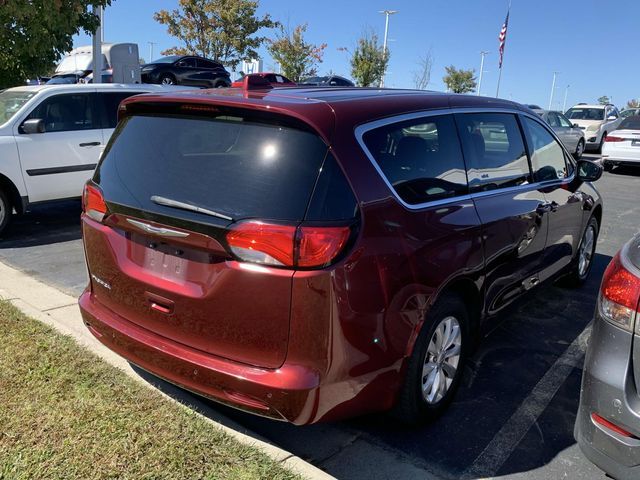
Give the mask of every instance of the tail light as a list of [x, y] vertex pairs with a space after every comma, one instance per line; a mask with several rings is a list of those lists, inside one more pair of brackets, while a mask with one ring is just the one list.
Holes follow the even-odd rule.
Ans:
[[107, 213], [107, 207], [101, 190], [97, 187], [88, 183], [84, 186], [83, 199], [83, 212], [89, 217], [98, 222], [102, 222]]
[[591, 417], [593, 422], [602, 426], [609, 430], [614, 432], [622, 436], [627, 438], [631, 438], [636, 440], [640, 439], [637, 436], [616, 424], [604, 418], [600, 415], [594, 412], [591, 415]]
[[[638, 309], [638, 304], [640, 297], [640, 278], [628, 271], [622, 264], [618, 253], [609, 264], [604, 274], [599, 299], [599, 309], [602, 316], [611, 323], [630, 332], [633, 331]], [[640, 324], [636, 328], [636, 332], [640, 334]]]
[[626, 140], [625, 139], [621, 137], [612, 136], [608, 135], [610, 136], [606, 136], [604, 141], [610, 143], [618, 142], [622, 142]]
[[351, 231], [349, 226], [331, 227], [300, 227], [270, 224], [261, 222], [252, 221], [238, 224], [227, 235], [227, 242], [232, 252], [239, 258], [244, 261], [276, 266], [312, 268], [326, 266], [337, 257], [347, 242]]

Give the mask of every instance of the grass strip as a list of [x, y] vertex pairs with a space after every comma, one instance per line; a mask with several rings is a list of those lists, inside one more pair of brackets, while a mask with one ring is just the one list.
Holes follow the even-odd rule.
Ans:
[[27, 317], [6, 301], [0, 301], [0, 479], [258, 479], [281, 480], [299, 478], [255, 448], [243, 445], [192, 411], [170, 401], [158, 392], [139, 384], [118, 369], [111, 366], [67, 337], [33, 319]]

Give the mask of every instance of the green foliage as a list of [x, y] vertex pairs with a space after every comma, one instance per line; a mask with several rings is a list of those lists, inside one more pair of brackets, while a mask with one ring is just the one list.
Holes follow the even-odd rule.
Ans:
[[268, 51], [276, 62], [278, 62], [284, 75], [294, 82], [299, 82], [305, 77], [317, 74], [316, 65], [321, 62], [327, 44], [316, 45], [305, 42], [304, 35], [307, 28], [307, 24], [302, 24], [295, 27], [293, 32], [281, 25], [280, 28], [280, 33], [276, 35], [276, 39], [268, 41]]
[[63, 54], [71, 50], [73, 46], [72, 37], [83, 29], [88, 34], [94, 31], [99, 24], [99, 18], [91, 13], [89, 6], [105, 6], [110, 4], [111, 0], [0, 0], [0, 74], [0, 89], [24, 84], [26, 79], [44, 75], [51, 72], [55, 64]]
[[267, 37], [255, 35], [260, 29], [278, 27], [278, 22], [273, 21], [268, 14], [262, 17], [257, 17], [256, 12], [259, 2], [255, 0], [179, 0], [179, 8], [172, 11], [162, 10], [154, 14], [154, 19], [167, 27], [168, 33], [183, 42], [183, 46], [170, 48], [162, 52], [163, 55], [175, 55], [194, 54], [209, 58], [234, 68], [243, 60], [259, 57], [257, 50], [265, 41]]
[[598, 100], [597, 100], [599, 104], [604, 105], [611, 103], [611, 102], [609, 97], [605, 95], [598, 98]]
[[379, 85], [385, 73], [389, 59], [389, 50], [385, 53], [381, 44], [379, 44], [377, 35], [370, 31], [365, 33], [362, 37], [358, 39], [357, 46], [351, 58], [351, 75], [358, 86], [367, 87]]
[[443, 78], [443, 81], [452, 93], [466, 93], [474, 91], [477, 85], [475, 75], [474, 76], [475, 70], [458, 69], [453, 66], [445, 67], [446, 74]]

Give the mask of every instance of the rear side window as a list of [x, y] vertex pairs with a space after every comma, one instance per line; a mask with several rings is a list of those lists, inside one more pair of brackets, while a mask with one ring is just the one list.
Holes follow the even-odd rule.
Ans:
[[111, 129], [117, 125], [117, 113], [120, 102], [129, 97], [134, 95], [144, 93], [142, 92], [110, 92], [106, 93], [98, 93], [98, 98], [103, 110], [103, 121], [102, 128]]
[[528, 184], [530, 180], [530, 173], [528, 160], [521, 132], [516, 118], [513, 114], [490, 113], [462, 114], [456, 117], [459, 127], [468, 169], [469, 185], [472, 192], [485, 191]]
[[467, 180], [464, 163], [453, 118], [450, 114], [417, 119], [380, 127], [366, 132], [363, 137], [364, 142], [379, 168], [398, 195], [407, 203], [413, 205], [468, 193]]
[[108, 202], [167, 216], [205, 223], [216, 221], [210, 216], [160, 205], [150, 197], [161, 197], [220, 213], [233, 219], [254, 218], [295, 221], [302, 221], [328, 148], [314, 133], [288, 127], [249, 121], [239, 117], [223, 117], [219, 118], [139, 115], [126, 118], [120, 123], [93, 178], [100, 185]]

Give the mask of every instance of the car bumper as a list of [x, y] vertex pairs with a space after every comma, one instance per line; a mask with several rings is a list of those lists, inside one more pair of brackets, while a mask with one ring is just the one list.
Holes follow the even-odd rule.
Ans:
[[636, 159], [630, 158], [622, 158], [618, 157], [603, 156], [602, 161], [602, 165], [613, 166], [640, 166], [640, 157]]
[[590, 416], [594, 413], [640, 437], [640, 399], [634, 383], [631, 362], [633, 335], [596, 318], [585, 363], [582, 384], [580, 404], [575, 427], [575, 437], [585, 456], [608, 474], [619, 480], [640, 479], [640, 439], [627, 438], [594, 422]]
[[585, 142], [586, 142], [585, 146], [587, 149], [598, 148], [600, 144], [600, 139], [599, 134], [596, 130], [596, 132], [591, 132], [583, 131], [584, 133]]
[[318, 374], [308, 368], [286, 364], [276, 369], [266, 369], [243, 364], [201, 352], [158, 335], [128, 321], [107, 308], [94, 299], [90, 291], [85, 291], [78, 301], [85, 325], [98, 340], [110, 349], [144, 370], [188, 390], [221, 403], [258, 415], [299, 424], [312, 423], [316, 418], [318, 399], [320, 395], [320, 379]]

